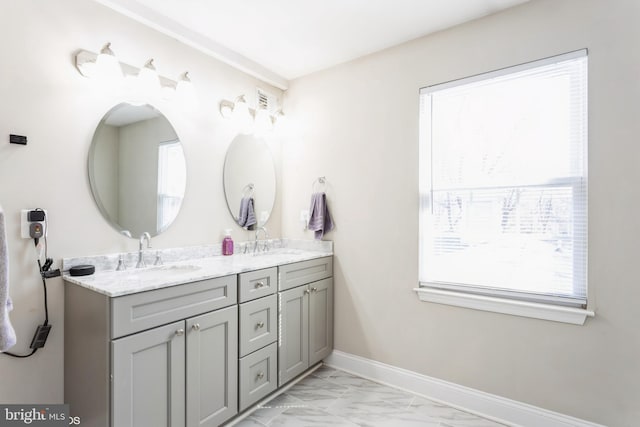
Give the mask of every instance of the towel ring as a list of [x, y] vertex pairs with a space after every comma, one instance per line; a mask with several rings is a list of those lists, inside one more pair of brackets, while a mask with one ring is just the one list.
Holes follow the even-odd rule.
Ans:
[[243, 188], [242, 193], [243, 197], [252, 197], [254, 193], [255, 188], [253, 183], [249, 183]]
[[316, 179], [312, 184], [312, 193], [319, 192], [317, 191], [322, 190], [326, 188], [326, 177], [322, 176]]

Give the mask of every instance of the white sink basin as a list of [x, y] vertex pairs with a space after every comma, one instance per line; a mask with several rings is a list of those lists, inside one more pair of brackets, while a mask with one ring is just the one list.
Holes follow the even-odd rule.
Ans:
[[184, 264], [173, 264], [171, 265], [163, 265], [150, 267], [145, 271], [157, 271], [174, 272], [178, 272], [180, 273], [196, 271], [201, 269], [201, 266], [196, 265]]
[[201, 267], [197, 265], [183, 264], [174, 264], [170, 265], [165, 265], [155, 266], [139, 269], [130, 269], [122, 273], [132, 277], [143, 279], [166, 278], [188, 274], [201, 269]]

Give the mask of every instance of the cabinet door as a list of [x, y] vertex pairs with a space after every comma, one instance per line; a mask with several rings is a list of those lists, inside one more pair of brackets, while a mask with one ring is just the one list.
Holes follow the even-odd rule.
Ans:
[[280, 332], [278, 352], [278, 362], [279, 368], [278, 383], [279, 387], [303, 372], [309, 367], [308, 358], [308, 292], [308, 286], [302, 286], [279, 293], [279, 322]]
[[186, 348], [187, 384], [186, 392], [187, 410], [187, 427], [213, 427], [219, 425], [236, 414], [238, 410], [237, 366], [238, 352], [238, 328], [237, 306], [215, 311], [186, 320], [187, 338]]
[[185, 322], [181, 321], [122, 338], [111, 342], [112, 360], [112, 427], [185, 427]]
[[330, 354], [333, 348], [333, 278], [323, 280], [309, 284], [310, 291], [309, 298], [309, 365], [311, 366], [322, 360]]

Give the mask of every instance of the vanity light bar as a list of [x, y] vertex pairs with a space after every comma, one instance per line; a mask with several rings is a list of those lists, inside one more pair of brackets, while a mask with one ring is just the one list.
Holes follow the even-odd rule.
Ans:
[[[235, 103], [231, 101], [223, 99], [219, 105], [219, 110], [222, 117], [226, 119], [230, 119], [232, 115], [235, 105]], [[284, 112], [280, 108], [274, 113], [269, 115], [273, 123], [277, 123], [277, 120], [285, 116]], [[255, 117], [257, 109], [249, 107], [249, 112], [252, 117]]]
[[[79, 50], [75, 55], [75, 65], [80, 74], [89, 78], [93, 77], [98, 55], [99, 54], [85, 50]], [[123, 74], [126, 75], [136, 76], [140, 73], [140, 68], [119, 61]], [[177, 86], [178, 82], [160, 75], [158, 75], [162, 87], [169, 87], [175, 89]]]

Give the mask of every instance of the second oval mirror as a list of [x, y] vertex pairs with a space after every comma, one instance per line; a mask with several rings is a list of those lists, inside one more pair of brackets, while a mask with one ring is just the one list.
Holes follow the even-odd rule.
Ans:
[[237, 223], [242, 227], [249, 230], [265, 225], [271, 215], [275, 201], [276, 193], [276, 178], [274, 162], [270, 151], [264, 140], [250, 135], [238, 135], [234, 139], [228, 149], [225, 160], [223, 176], [224, 190], [229, 211]]
[[107, 112], [95, 131], [89, 154], [88, 165], [91, 188], [97, 205], [105, 218], [119, 233], [136, 238], [146, 231], [154, 236], [165, 230], [175, 219], [180, 209], [186, 186], [186, 163], [181, 143], [174, 129], [165, 116], [152, 106], [146, 105], [139, 106], [124, 103], [116, 106]]

